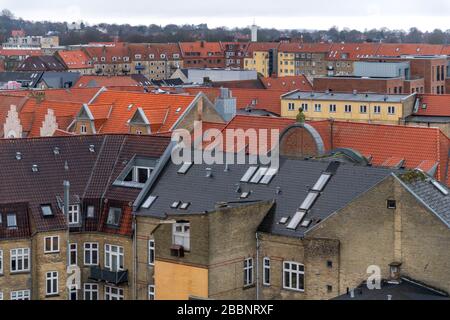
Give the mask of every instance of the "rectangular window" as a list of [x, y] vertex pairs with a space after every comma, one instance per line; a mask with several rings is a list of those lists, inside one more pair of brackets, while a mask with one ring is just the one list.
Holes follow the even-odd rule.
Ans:
[[68, 293], [70, 294], [68, 296], [69, 300], [73, 301], [77, 301], [78, 299], [78, 289], [77, 291], [76, 287], [71, 287], [73, 288], [70, 288]]
[[367, 113], [367, 106], [365, 105], [361, 105], [360, 108], [360, 113], [365, 114], [363, 113]]
[[70, 250], [69, 259], [69, 265], [74, 266], [78, 265], [77, 264], [77, 243], [71, 243], [69, 246]]
[[84, 286], [84, 300], [98, 300], [98, 284], [90, 283], [85, 283]]
[[43, 216], [46, 217], [53, 216], [53, 213], [51, 205], [41, 205], [41, 208]]
[[69, 208], [69, 215], [68, 213], [69, 219], [69, 224], [71, 225], [75, 225], [79, 224], [80, 220], [79, 219], [79, 205], [70, 205]]
[[335, 104], [331, 104], [329, 110], [330, 113], [335, 113], [336, 111], [336, 105]]
[[345, 112], [347, 113], [351, 113], [352, 111], [352, 106], [350, 105], [345, 105]]
[[291, 290], [299, 291], [304, 292], [304, 265], [298, 263], [292, 262], [283, 262], [283, 288]]
[[244, 287], [253, 285], [253, 258], [248, 258], [244, 260], [244, 269], [243, 267], [244, 273]]
[[288, 110], [291, 111], [295, 111], [295, 103], [288, 103]]
[[4, 300], [3, 299], [3, 292], [0, 292], [0, 301]]
[[124, 248], [119, 246], [112, 245], [106, 244], [105, 247], [105, 268], [115, 272], [124, 270]]
[[395, 106], [389, 106], [388, 109], [388, 114], [393, 115], [395, 114]]
[[46, 272], [46, 294], [47, 296], [52, 295], [57, 295], [59, 291], [58, 286], [58, 272], [56, 271]]
[[113, 287], [109, 286], [105, 286], [105, 300], [124, 300], [124, 292], [122, 288]]
[[315, 112], [321, 112], [321, 104], [315, 104]]
[[30, 300], [30, 290], [21, 290], [19, 291], [12, 291], [10, 294], [11, 301], [12, 300]]
[[4, 251], [0, 250], [0, 275], [4, 274], [3, 273], [3, 252]]
[[308, 110], [308, 104], [306, 103], [302, 103], [302, 108], [304, 112], [307, 112]]
[[8, 228], [12, 229], [17, 228], [17, 221], [16, 214], [14, 213], [10, 213], [8, 214], [7, 215], [7, 228]]
[[148, 245], [148, 261], [149, 265], [154, 265], [155, 261], [155, 241], [153, 240], [149, 240]]
[[83, 134], [87, 134], [87, 126], [85, 124], [81, 124], [83, 125], [80, 125], [80, 133]]
[[10, 252], [10, 261], [11, 271], [12, 273], [17, 272], [25, 272], [30, 271], [29, 256], [29, 248], [20, 248], [18, 249], [12, 249]]
[[374, 113], [376, 114], [380, 114], [381, 112], [381, 106], [374, 106]]
[[107, 224], [111, 226], [119, 226], [122, 212], [121, 208], [110, 207], [107, 222]]
[[59, 236], [52, 236], [48, 237], [45, 237], [44, 240], [44, 245], [45, 243], [44, 249], [44, 253], [55, 253], [59, 252]]
[[89, 266], [93, 266], [98, 265], [98, 243], [85, 243], [84, 246], [84, 265]]
[[266, 286], [270, 286], [270, 258], [267, 257], [263, 259], [263, 284]]
[[148, 300], [155, 300], [155, 286], [153, 285], [149, 285], [148, 288]]
[[184, 250], [189, 251], [190, 249], [190, 223], [177, 223], [173, 225], [173, 244], [183, 246]]
[[95, 214], [95, 207], [93, 206], [88, 206], [87, 209], [87, 218], [94, 218]]

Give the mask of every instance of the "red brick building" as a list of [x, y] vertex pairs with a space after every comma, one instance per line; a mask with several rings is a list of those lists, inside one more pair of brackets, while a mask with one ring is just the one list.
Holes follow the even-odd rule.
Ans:
[[219, 42], [213, 42], [199, 41], [197, 42], [188, 42], [180, 43], [180, 47], [182, 55], [183, 60], [183, 64], [185, 68], [225, 68], [226, 64], [224, 50]]

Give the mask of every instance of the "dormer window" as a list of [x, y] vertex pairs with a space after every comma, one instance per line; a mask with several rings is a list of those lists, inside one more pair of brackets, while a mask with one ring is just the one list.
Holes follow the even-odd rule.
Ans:
[[128, 62], [129, 61], [129, 57], [123, 57], [123, 61]]
[[72, 225], [76, 225], [80, 223], [79, 214], [80, 210], [78, 209], [80, 208], [79, 205], [70, 205], [69, 208], [68, 216], [69, 224]]
[[166, 55], [165, 54], [161, 54], [160, 57], [161, 59], [165, 59], [166, 57]]
[[117, 57], [113, 57], [112, 60], [114, 62], [118, 61], [117, 60]]
[[140, 60], [142, 58], [141, 54], [136, 54], [135, 57], [136, 60]]
[[12, 229], [18, 228], [17, 227], [17, 218], [15, 213], [11, 213], [7, 214], [7, 228]]
[[139, 167], [135, 166], [128, 174], [124, 180], [124, 181], [129, 182], [134, 182], [138, 183], [145, 184], [150, 176], [152, 169], [147, 167]]
[[101, 61], [104, 62], [106, 61], [106, 58], [105, 57], [101, 57]]
[[94, 218], [95, 216], [95, 207], [93, 206], [88, 206], [87, 209], [87, 214], [86, 212], [87, 218]]
[[122, 213], [122, 209], [121, 208], [111, 207], [109, 210], [109, 212], [107, 222], [108, 225], [117, 227], [120, 226], [120, 222]]
[[189, 251], [190, 249], [190, 223], [175, 223], [173, 226], [173, 243], [174, 245], [178, 245], [183, 247], [185, 251]]
[[149, 58], [152, 59], [154, 59], [154, 54], [149, 54]]

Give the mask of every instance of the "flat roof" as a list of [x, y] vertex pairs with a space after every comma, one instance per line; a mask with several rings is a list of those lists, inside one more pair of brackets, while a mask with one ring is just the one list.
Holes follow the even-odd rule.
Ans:
[[293, 91], [282, 96], [283, 99], [300, 100], [322, 100], [333, 101], [337, 100], [344, 101], [361, 101], [380, 102], [384, 102], [399, 103], [411, 96], [416, 94], [406, 95], [397, 94], [399, 95], [389, 94], [361, 93], [348, 93], [326, 92], [315, 92]]

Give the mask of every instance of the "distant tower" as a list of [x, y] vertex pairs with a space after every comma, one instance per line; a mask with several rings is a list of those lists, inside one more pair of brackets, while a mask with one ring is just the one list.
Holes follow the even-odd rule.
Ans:
[[255, 22], [255, 20], [253, 24], [251, 27], [251, 40], [252, 42], [256, 42], [258, 41], [258, 37], [257, 35], [258, 31], [258, 27]]

